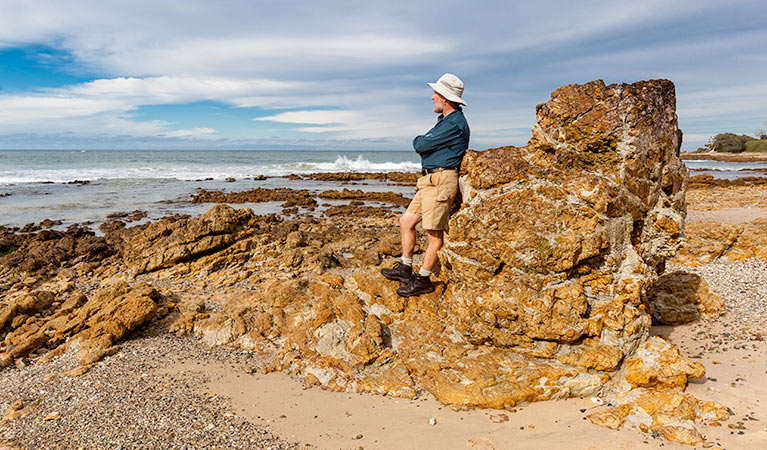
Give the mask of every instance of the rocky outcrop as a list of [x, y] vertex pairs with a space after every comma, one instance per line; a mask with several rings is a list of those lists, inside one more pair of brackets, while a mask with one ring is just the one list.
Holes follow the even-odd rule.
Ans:
[[680, 271], [663, 275], [648, 288], [646, 302], [653, 318], [653, 322], [662, 325], [678, 325], [688, 323], [702, 318], [712, 318], [724, 312], [724, 299], [718, 295], [710, 291], [707, 282], [698, 275]]
[[720, 258], [727, 260], [742, 260], [752, 258], [758, 258], [767, 262], [767, 219], [758, 219], [744, 224], [732, 224], [713, 221], [702, 221], [689, 224], [685, 229], [686, 243], [671, 262], [678, 265], [695, 265], [708, 263]]
[[[33, 352], [46, 353], [52, 356], [74, 347], [83, 364], [79, 370], [81, 374], [91, 364], [116, 351], [115, 344], [128, 333], [138, 328], [156, 315], [164, 298], [156, 289], [145, 283], [130, 284], [123, 281], [101, 288], [90, 297], [73, 291], [73, 286], [64, 280], [60, 279], [50, 283], [52, 290], [38, 290], [18, 293], [5, 299], [0, 309], [0, 331], [4, 331], [5, 337], [0, 346], [0, 367], [8, 366], [14, 359], [23, 358]], [[167, 313], [167, 306], [163, 306], [163, 313]]]
[[244, 228], [254, 217], [251, 210], [237, 210], [220, 204], [195, 220], [181, 220], [170, 224], [164, 223], [152, 223], [139, 235], [130, 240], [123, 252], [125, 262], [132, 270], [135, 275], [167, 267], [205, 255], [225, 248], [241, 238], [238, 234], [252, 232]]
[[689, 394], [675, 390], [658, 390], [636, 389], [619, 395], [612, 400], [614, 407], [593, 413], [588, 416], [592, 423], [612, 429], [617, 429], [628, 423], [647, 433], [653, 433], [671, 441], [689, 445], [699, 445], [705, 440], [694, 424], [699, 423], [711, 426], [719, 426], [730, 418], [730, 412], [718, 402], [702, 401]]
[[[13, 270], [17, 274], [43, 276], [62, 268], [74, 266], [80, 263], [97, 263], [114, 254], [115, 250], [108, 244], [104, 238], [95, 236], [93, 232], [83, 227], [73, 226], [65, 231], [47, 230], [17, 233], [5, 232], [0, 234], [9, 247], [18, 247], [15, 251], [0, 257], [0, 275]], [[17, 276], [12, 278], [14, 280], [18, 280]]]
[[390, 192], [366, 192], [359, 189], [326, 190], [315, 194], [308, 190], [299, 190], [287, 188], [270, 189], [266, 188], [257, 188], [249, 190], [234, 192], [230, 192], [199, 190], [192, 198], [193, 203], [207, 203], [211, 202], [224, 203], [240, 203], [283, 202], [283, 207], [299, 206], [308, 207], [317, 207], [316, 198], [332, 200], [360, 200], [381, 202], [404, 207], [408, 206], [410, 200], [401, 194]]

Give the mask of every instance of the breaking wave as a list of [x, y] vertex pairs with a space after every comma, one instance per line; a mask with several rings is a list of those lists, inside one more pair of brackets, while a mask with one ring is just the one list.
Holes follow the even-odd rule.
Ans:
[[201, 161], [191, 164], [187, 160], [182, 163], [170, 161], [152, 162], [145, 161], [138, 163], [126, 160], [124, 164], [108, 164], [112, 167], [80, 167], [69, 165], [63, 168], [17, 168], [7, 169], [0, 167], [0, 185], [53, 182], [64, 183], [76, 180], [88, 180], [92, 181], [105, 180], [135, 180], [139, 182], [157, 182], [177, 180], [193, 180], [210, 178], [222, 180], [228, 177], [243, 178], [258, 176], [282, 176], [292, 174], [299, 174], [323, 172], [366, 172], [415, 171], [420, 170], [420, 164], [412, 161], [396, 162], [372, 162], [361, 155], [354, 160], [342, 155], [338, 155], [334, 162], [310, 161], [298, 161], [256, 165], [224, 163], [217, 163], [213, 157], [206, 161]]

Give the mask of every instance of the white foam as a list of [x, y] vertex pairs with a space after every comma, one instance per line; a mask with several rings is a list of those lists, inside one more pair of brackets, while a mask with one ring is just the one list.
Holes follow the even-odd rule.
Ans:
[[687, 167], [694, 170], [708, 170], [731, 171], [737, 172], [738, 171], [747, 171], [757, 169], [767, 169], [767, 162], [734, 162], [722, 161], [700, 160], [688, 160], [684, 162]]
[[374, 163], [360, 156], [353, 160], [339, 154], [334, 162], [310, 162], [302, 161], [280, 164], [243, 166], [185, 165], [172, 164], [134, 167], [83, 168], [71, 167], [59, 169], [30, 169], [0, 170], [0, 185], [49, 182], [64, 183], [75, 180], [122, 180], [126, 179], [141, 180], [192, 180], [210, 178], [221, 180], [231, 176], [238, 179], [261, 175], [268, 176], [282, 176], [295, 173], [299, 174], [323, 172], [365, 172], [416, 171], [420, 169], [420, 164], [413, 162], [390, 162]]

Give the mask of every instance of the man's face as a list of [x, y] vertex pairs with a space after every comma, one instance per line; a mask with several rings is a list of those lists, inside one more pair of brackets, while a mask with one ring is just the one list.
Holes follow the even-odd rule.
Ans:
[[443, 112], [445, 99], [442, 95], [434, 91], [432, 98], [432, 99], [434, 103], [434, 107], [433, 112], [436, 113], [440, 114]]

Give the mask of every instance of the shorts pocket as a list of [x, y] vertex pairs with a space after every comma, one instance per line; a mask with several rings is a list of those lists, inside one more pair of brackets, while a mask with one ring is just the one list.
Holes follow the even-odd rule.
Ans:
[[448, 174], [443, 172], [440, 177], [437, 195], [436, 200], [439, 202], [447, 202], [451, 200], [455, 195], [457, 191], [457, 181], [453, 177]]

